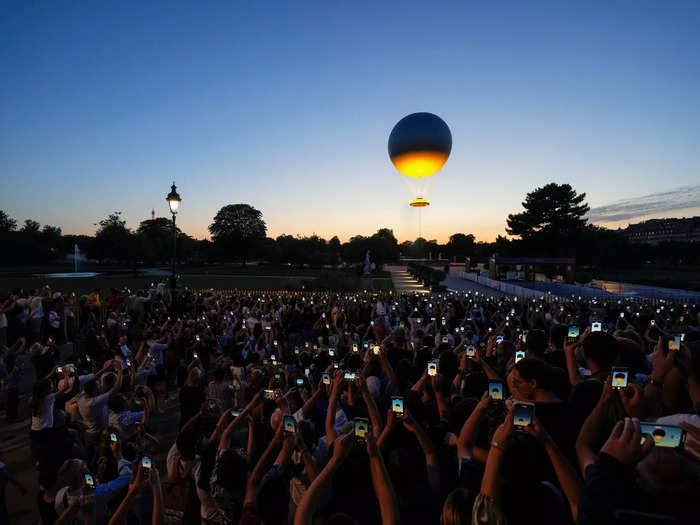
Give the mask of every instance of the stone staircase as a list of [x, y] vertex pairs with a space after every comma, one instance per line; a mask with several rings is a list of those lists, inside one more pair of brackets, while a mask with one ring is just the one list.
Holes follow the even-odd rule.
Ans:
[[394, 290], [397, 293], [411, 292], [420, 293], [428, 293], [430, 290], [422, 285], [410, 275], [405, 266], [387, 266], [386, 269], [391, 273], [391, 277], [393, 282]]

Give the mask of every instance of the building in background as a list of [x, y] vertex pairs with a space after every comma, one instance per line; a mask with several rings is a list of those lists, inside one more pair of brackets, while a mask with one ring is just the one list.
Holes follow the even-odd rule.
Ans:
[[654, 244], [662, 242], [676, 241], [679, 242], [693, 242], [700, 241], [700, 217], [694, 217], [690, 218], [681, 218], [653, 219], [635, 224], [630, 224], [627, 228], [618, 230], [629, 241], [634, 242]]

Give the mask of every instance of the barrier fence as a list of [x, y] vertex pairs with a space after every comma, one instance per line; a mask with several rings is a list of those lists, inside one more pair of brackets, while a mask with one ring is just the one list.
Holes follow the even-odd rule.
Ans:
[[560, 283], [533, 283], [534, 289], [504, 281], [498, 281], [469, 272], [460, 271], [456, 273], [460, 279], [468, 280], [503, 293], [529, 299], [542, 298], [547, 301], [551, 301], [553, 297], [565, 297], [578, 296], [591, 298], [595, 297], [619, 300], [626, 299], [650, 301], [655, 304], [661, 302], [696, 303], [700, 302], [700, 293], [689, 291], [605, 281], [592, 281], [601, 285], [601, 288]]

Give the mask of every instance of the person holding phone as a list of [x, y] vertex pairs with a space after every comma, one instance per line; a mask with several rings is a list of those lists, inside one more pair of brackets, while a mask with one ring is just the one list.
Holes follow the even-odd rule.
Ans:
[[516, 399], [534, 404], [536, 414], [560, 448], [570, 457], [574, 458], [574, 446], [577, 434], [577, 429], [568, 404], [562, 401], [553, 391], [554, 381], [554, 373], [551, 366], [541, 360], [533, 358], [525, 358], [514, 365], [507, 379], [509, 392]]

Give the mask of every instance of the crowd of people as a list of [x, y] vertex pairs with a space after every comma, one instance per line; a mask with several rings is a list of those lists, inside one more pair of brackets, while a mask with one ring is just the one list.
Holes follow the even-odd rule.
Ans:
[[[697, 523], [700, 512], [700, 305], [634, 300], [541, 297], [527, 300], [468, 293], [413, 294], [183, 291], [173, 295], [162, 285], [139, 291], [113, 290], [103, 299], [98, 289], [86, 296], [16, 290], [0, 303], [1, 369], [8, 418], [22, 417], [17, 388], [29, 365], [37, 375], [27, 410], [31, 413], [31, 454], [37, 470], [38, 506], [43, 524], [87, 523], [318, 524], [616, 524]], [[154, 431], [174, 404], [180, 416], [174, 438]]]

